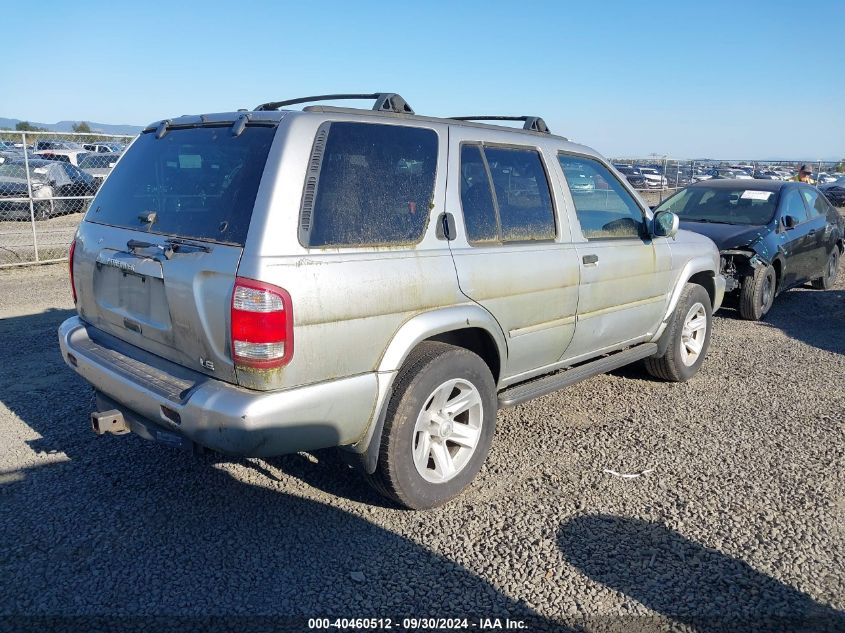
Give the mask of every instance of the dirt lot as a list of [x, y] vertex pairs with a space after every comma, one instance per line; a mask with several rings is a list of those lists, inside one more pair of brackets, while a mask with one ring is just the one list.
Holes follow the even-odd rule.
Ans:
[[[67, 257], [68, 249], [79, 223], [83, 216], [81, 212], [40, 221], [35, 222], [36, 237], [40, 260], [47, 260]], [[35, 260], [35, 252], [31, 221], [7, 221], [0, 221], [0, 265], [13, 264]]]
[[[474, 486], [456, 501], [435, 511], [416, 513], [388, 507], [329, 451], [267, 459], [196, 458], [131, 436], [96, 438], [87, 425], [92, 393], [60, 360], [55, 335], [57, 324], [72, 314], [65, 264], [0, 272], [0, 615], [279, 615], [392, 617], [472, 615], [526, 617], [534, 628], [651, 629], [668, 619], [674, 628], [716, 631], [727, 625], [759, 631], [761, 617], [798, 629], [845, 630], [845, 273], [832, 291], [794, 290], [779, 298], [765, 323], [740, 322], [730, 310], [718, 314], [711, 351], [701, 373], [688, 384], [666, 385], [631, 367], [499, 414], [493, 451]], [[642, 474], [623, 479], [607, 472]]]

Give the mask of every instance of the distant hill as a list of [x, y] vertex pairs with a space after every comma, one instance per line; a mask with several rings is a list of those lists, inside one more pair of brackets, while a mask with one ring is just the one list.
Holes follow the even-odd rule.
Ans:
[[[91, 121], [86, 121], [92, 130], [92, 131], [106, 134], [129, 135], [133, 135], [139, 133], [143, 128], [143, 126], [108, 124]], [[53, 124], [29, 121], [30, 124], [37, 127], [45, 128], [49, 131], [56, 132], [73, 132], [72, 126], [80, 121], [60, 121]], [[22, 120], [17, 119], [5, 118], [0, 117], [0, 130], [14, 130], [16, 125]]]

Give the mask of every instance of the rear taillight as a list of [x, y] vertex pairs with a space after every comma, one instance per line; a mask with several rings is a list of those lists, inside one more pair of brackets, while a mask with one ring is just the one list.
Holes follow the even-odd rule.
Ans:
[[293, 354], [293, 327], [292, 302], [288, 292], [276, 286], [254, 280], [238, 277], [235, 282], [233, 293], [231, 311], [232, 353], [235, 366], [263, 369], [270, 369], [280, 367], [289, 362]]
[[74, 272], [74, 257], [76, 245], [76, 239], [74, 239], [71, 244], [69, 250], [69, 268], [70, 284], [73, 298], [75, 305], [77, 301], [77, 295], [75, 287]]

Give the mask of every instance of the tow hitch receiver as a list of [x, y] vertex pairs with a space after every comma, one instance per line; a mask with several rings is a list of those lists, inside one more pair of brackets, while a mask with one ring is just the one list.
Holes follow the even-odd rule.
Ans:
[[109, 433], [117, 435], [131, 432], [122, 413], [115, 409], [102, 412], [91, 412], [91, 422], [92, 430], [98, 435]]

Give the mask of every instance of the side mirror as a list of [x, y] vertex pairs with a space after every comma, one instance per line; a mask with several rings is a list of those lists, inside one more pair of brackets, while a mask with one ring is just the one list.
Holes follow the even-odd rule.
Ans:
[[656, 214], [653, 219], [653, 229], [652, 234], [656, 237], [674, 237], [677, 233], [679, 229], [679, 217], [674, 213], [670, 211], [663, 211]]
[[798, 223], [795, 217], [790, 215], [785, 215], [783, 218], [783, 223], [786, 229], [791, 229], [795, 227]]

